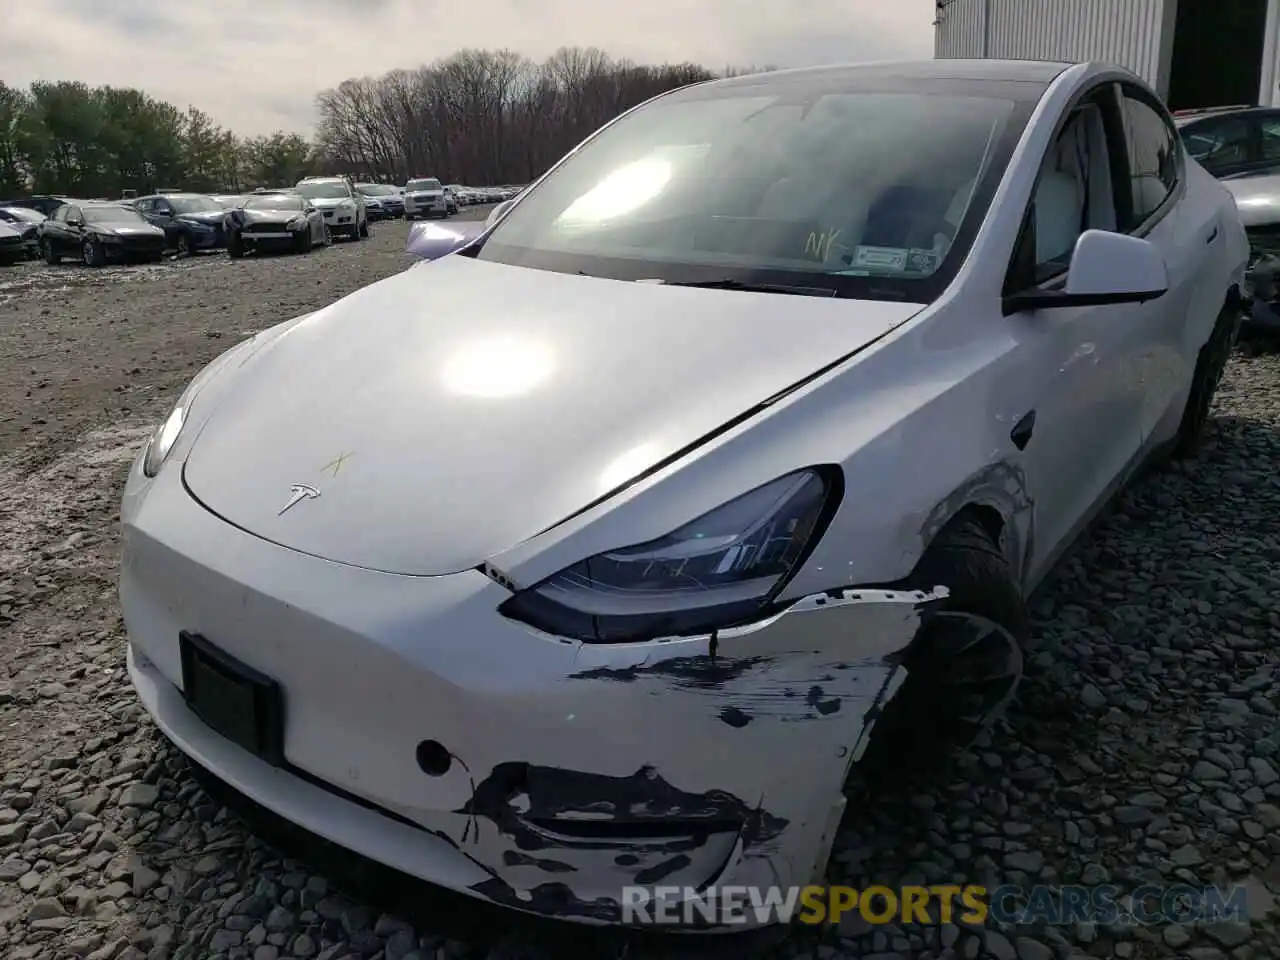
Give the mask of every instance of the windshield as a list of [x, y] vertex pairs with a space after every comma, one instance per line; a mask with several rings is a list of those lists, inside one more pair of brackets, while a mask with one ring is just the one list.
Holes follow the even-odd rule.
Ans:
[[340, 182], [302, 182], [295, 188], [298, 193], [312, 200], [323, 199], [342, 199], [350, 197], [350, 192], [345, 184]]
[[394, 188], [385, 185], [377, 184], [363, 184], [357, 186], [357, 190], [366, 196], [386, 196], [395, 194]]
[[5, 207], [7, 208], [0, 208], [0, 212], [12, 219], [17, 219], [33, 223], [38, 223], [47, 218], [38, 211], [22, 208]]
[[176, 213], [196, 213], [221, 210], [223, 206], [209, 196], [184, 196], [182, 197], [169, 197], [168, 200]]
[[85, 223], [112, 224], [141, 224], [146, 223], [136, 211], [120, 206], [103, 206], [101, 207], [84, 207], [82, 211]]
[[254, 197], [245, 202], [244, 209], [253, 210], [279, 210], [302, 211], [304, 201], [302, 197], [281, 194]]
[[408, 191], [417, 191], [440, 190], [442, 189], [440, 181], [436, 179], [417, 179], [408, 182], [405, 189]]
[[514, 206], [478, 252], [477, 259], [620, 279], [699, 283], [725, 277], [830, 288], [843, 295], [922, 299], [922, 286], [946, 263], [963, 224], [972, 233], [984, 210], [969, 210], [981, 184], [990, 197], [1022, 125], [1009, 122], [1018, 102], [995, 97], [933, 92], [850, 91], [847, 76], [841, 89], [823, 89], [826, 80], [695, 87], [656, 101], [601, 132]]

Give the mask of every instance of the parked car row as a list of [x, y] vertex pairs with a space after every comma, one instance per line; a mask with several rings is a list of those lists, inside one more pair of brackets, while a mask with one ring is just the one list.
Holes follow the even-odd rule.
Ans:
[[446, 187], [457, 199], [458, 205], [463, 206], [497, 203], [513, 198], [524, 189], [524, 185], [517, 186], [511, 185], [491, 187], [470, 187], [457, 184], [453, 184]]
[[304, 252], [330, 244], [336, 236], [358, 242], [370, 236], [369, 223], [390, 219], [447, 218], [462, 206], [500, 202], [519, 191], [511, 187], [480, 188], [443, 185], [438, 178], [413, 178], [404, 186], [355, 182], [344, 176], [305, 178], [291, 187], [272, 189], [260, 188], [249, 194], [207, 194], [169, 190], [119, 200], [45, 196], [0, 202], [0, 266], [40, 257], [51, 265], [73, 257], [90, 266], [119, 262], [156, 262], [166, 254], [183, 257], [202, 252], [226, 250], [233, 259], [268, 250]]

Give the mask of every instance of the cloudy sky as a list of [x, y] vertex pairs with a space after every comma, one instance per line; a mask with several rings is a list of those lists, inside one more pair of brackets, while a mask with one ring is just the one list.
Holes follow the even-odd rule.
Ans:
[[780, 3], [775, 0], [646, 0], [636, 3], [579, 0], [87, 0], [0, 0], [0, 79], [11, 86], [60, 79], [136, 87], [181, 106], [196, 105], [244, 136], [281, 129], [311, 132], [314, 94], [347, 78], [424, 64], [464, 47], [512, 48], [537, 60], [560, 46], [599, 46], [614, 56], [649, 62], [693, 60], [718, 69], [727, 64], [791, 66], [932, 56], [934, 0], [809, 0], [803, 3]]

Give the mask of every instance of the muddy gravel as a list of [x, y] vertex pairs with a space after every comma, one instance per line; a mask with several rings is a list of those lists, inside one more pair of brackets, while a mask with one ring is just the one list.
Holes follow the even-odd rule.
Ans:
[[[116, 603], [118, 495], [129, 462], [192, 373], [238, 339], [405, 268], [403, 224], [375, 225], [373, 238], [296, 256], [232, 262], [223, 257], [101, 271], [28, 265], [0, 272], [0, 953], [11, 960], [249, 957], [400, 960], [673, 955], [675, 947], [532, 924], [422, 887], [296, 832], [204, 784], [147, 721], [124, 676], [124, 632]], [[1280, 577], [1280, 356], [1265, 352], [1232, 359], [1201, 458], [1142, 478], [1080, 543], [1033, 599], [1035, 629], [1021, 701], [985, 744], [938, 768], [905, 767], [901, 779], [854, 797], [832, 861], [831, 880], [857, 884], [974, 882], [988, 885], [1112, 884], [1120, 894], [1148, 884], [1243, 885], [1248, 915], [1238, 922], [1099, 923], [869, 926], [852, 914], [835, 929], [801, 931], [761, 949], [776, 957], [975, 958], [1259, 958], [1280, 956], [1280, 930], [1272, 899], [1280, 894]], [[720, 951], [704, 942], [680, 952], [701, 957]]]

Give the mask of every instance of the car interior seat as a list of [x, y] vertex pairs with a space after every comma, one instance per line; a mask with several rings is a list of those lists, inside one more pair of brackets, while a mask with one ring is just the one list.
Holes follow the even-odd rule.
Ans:
[[1036, 262], [1040, 264], [1069, 259], [1081, 231], [1081, 220], [1083, 201], [1082, 185], [1077, 178], [1067, 171], [1050, 169], [1042, 172], [1036, 189], [1035, 200], [1035, 243]]
[[1102, 116], [1094, 105], [1085, 105], [1060, 136], [1049, 159], [1049, 166], [1041, 172], [1035, 195], [1036, 237], [1036, 261], [1041, 264], [1068, 261], [1080, 234], [1087, 229], [1115, 230], [1116, 226], [1111, 194], [1110, 171]]
[[868, 211], [860, 242], [862, 245], [901, 248], [932, 248], [936, 231], [931, 227], [942, 222], [953, 197], [951, 191], [915, 185], [897, 184], [886, 189], [875, 200]]

